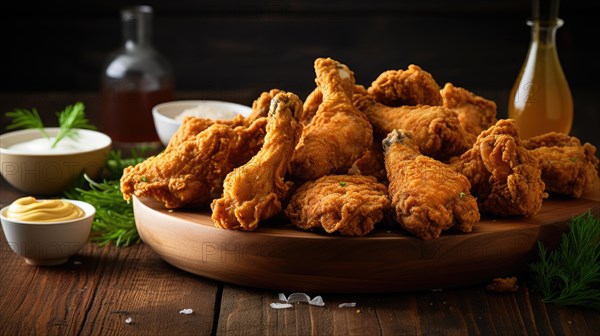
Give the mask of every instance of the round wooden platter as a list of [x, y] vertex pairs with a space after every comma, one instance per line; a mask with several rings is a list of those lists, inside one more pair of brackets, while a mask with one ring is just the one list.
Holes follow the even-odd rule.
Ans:
[[234, 231], [215, 228], [209, 212], [169, 211], [154, 200], [134, 198], [133, 203], [137, 228], [143, 241], [164, 260], [178, 268], [204, 277], [240, 285], [282, 291], [295, 291], [325, 293], [358, 293], [399, 292], [447, 288], [486, 283], [497, 277], [514, 276], [527, 269], [528, 264], [537, 256], [537, 240], [551, 247], [558, 245], [562, 233], [567, 231], [570, 218], [590, 209], [597, 216], [600, 212], [600, 202], [588, 199], [546, 199], [542, 210], [532, 218], [516, 218], [502, 219], [482, 218], [471, 233], [444, 233], [438, 239], [425, 241], [407, 234], [399, 228], [381, 227], [364, 237], [347, 237], [319, 232], [306, 232], [291, 226], [283, 217], [260, 224], [257, 230], [250, 232]]

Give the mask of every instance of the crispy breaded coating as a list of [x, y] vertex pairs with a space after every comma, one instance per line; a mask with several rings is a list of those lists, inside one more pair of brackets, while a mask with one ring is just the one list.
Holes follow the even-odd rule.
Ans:
[[471, 186], [466, 177], [452, 170], [448, 165], [429, 157], [420, 154], [409, 133], [401, 130], [393, 130], [383, 141], [385, 156], [385, 164], [389, 182], [389, 193], [396, 220], [406, 231], [424, 240], [437, 239], [443, 231], [454, 228], [464, 232], [471, 232], [474, 224], [481, 219], [476, 200], [470, 193]]
[[437, 106], [443, 103], [440, 93], [440, 87], [429, 72], [425, 71], [416, 65], [410, 64], [407, 70], [389, 70], [382, 73], [372, 83], [368, 90], [368, 94], [372, 96], [378, 102], [388, 106], [394, 107], [406, 105], [428, 105]]
[[352, 175], [327, 175], [316, 180], [304, 183], [293, 195], [284, 212], [293, 224], [302, 229], [307, 230], [321, 228], [328, 233], [338, 232], [342, 235], [355, 236], [364, 236], [373, 230], [375, 225], [381, 221], [390, 205], [386, 186], [370, 176]]
[[372, 144], [372, 127], [365, 115], [352, 104], [352, 95], [355, 85], [353, 72], [346, 66], [330, 58], [318, 58], [314, 64], [317, 85], [323, 96], [323, 101], [319, 104], [317, 112], [310, 122], [304, 129], [300, 140], [294, 153], [290, 167], [290, 173], [295, 179], [303, 181], [313, 180], [325, 175], [337, 173], [346, 173], [351, 166]]
[[507, 278], [494, 278], [491, 283], [486, 286], [486, 290], [493, 293], [513, 293], [518, 291], [517, 278], [515, 277], [511, 277]]
[[460, 123], [466, 131], [476, 136], [496, 123], [497, 106], [495, 102], [484, 98], [473, 93], [463, 88], [457, 87], [450, 83], [446, 83], [444, 87], [441, 91], [441, 95], [443, 100], [443, 106], [452, 109], [457, 112]]
[[544, 192], [545, 185], [541, 177], [541, 171], [537, 160], [523, 145], [519, 136], [517, 127], [513, 119], [501, 119], [493, 126], [481, 133], [472, 148], [458, 158], [451, 159], [451, 164], [454, 169], [467, 177], [471, 183], [473, 195], [477, 197], [480, 211], [499, 216], [520, 216], [531, 217], [541, 210], [543, 199], [547, 198], [548, 194]]
[[155, 156], [151, 157], [136, 165], [125, 168], [120, 181], [120, 187], [125, 199], [129, 199], [133, 195], [140, 197], [151, 197], [163, 203], [166, 208], [174, 209], [184, 207], [202, 207], [210, 204], [213, 198], [219, 197], [223, 189], [223, 179], [234, 168], [246, 162], [259, 150], [262, 145], [265, 132], [266, 118], [260, 118], [249, 126], [239, 126], [234, 128], [225, 124], [215, 123], [199, 133], [178, 144], [169, 146], [162, 152]]
[[422, 105], [412, 106], [390, 107], [377, 102], [370, 96], [354, 94], [354, 103], [369, 119], [377, 136], [384, 137], [395, 129], [401, 129], [410, 132], [421, 153], [442, 161], [454, 156], [461, 154], [471, 147], [475, 140], [475, 136], [465, 131], [461, 125], [456, 112], [442, 106], [432, 106]]
[[575, 137], [563, 133], [553, 132], [548, 133], [523, 140], [523, 144], [537, 160], [542, 172], [542, 179], [545, 184], [545, 191], [552, 194], [556, 194], [568, 196], [574, 198], [580, 198], [587, 187], [593, 185], [594, 181], [598, 178], [598, 167], [599, 161], [596, 155], [596, 147], [589, 143], [581, 144], [580, 140]]

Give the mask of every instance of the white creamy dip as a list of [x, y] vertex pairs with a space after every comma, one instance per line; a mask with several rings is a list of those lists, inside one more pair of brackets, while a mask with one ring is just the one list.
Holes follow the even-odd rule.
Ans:
[[53, 149], [51, 146], [55, 139], [53, 136], [48, 139], [46, 138], [38, 138], [15, 144], [8, 147], [7, 149], [23, 152], [34, 153], [65, 153], [78, 152], [84, 150], [90, 150], [94, 148], [81, 142], [75, 141], [69, 138], [64, 138], [58, 142], [56, 146]]

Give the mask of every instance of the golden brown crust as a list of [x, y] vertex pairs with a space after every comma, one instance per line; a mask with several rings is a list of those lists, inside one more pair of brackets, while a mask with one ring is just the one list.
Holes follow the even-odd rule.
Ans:
[[235, 127], [229, 123], [214, 122], [196, 134], [195, 132], [201, 129], [207, 119], [191, 117], [186, 119], [178, 131], [180, 137], [170, 142], [164, 151], [155, 156], [151, 157], [136, 165], [125, 169], [120, 181], [120, 186], [125, 199], [129, 199], [131, 195], [142, 197], [151, 197], [163, 203], [166, 208], [174, 209], [184, 207], [194, 208], [207, 206], [213, 198], [219, 197], [223, 189], [223, 179], [234, 168], [247, 162], [262, 147], [267, 119], [263, 118], [256, 119], [252, 124], [246, 126], [243, 117], [237, 119], [242, 125]]
[[441, 95], [443, 100], [443, 106], [452, 109], [457, 112], [460, 123], [466, 131], [476, 136], [496, 123], [496, 111], [497, 107], [495, 102], [488, 100], [469, 91], [463, 88], [457, 87], [451, 83], [447, 83], [441, 91]]
[[390, 205], [386, 186], [376, 181], [375, 177], [356, 175], [326, 175], [314, 181], [305, 182], [293, 195], [284, 212], [294, 225], [305, 230], [321, 228], [328, 233], [338, 232], [342, 235], [357, 236], [364, 236], [373, 230], [375, 225], [381, 221]]
[[596, 155], [596, 147], [589, 143], [582, 144], [577, 138], [562, 133], [552, 132], [524, 140], [523, 144], [537, 160], [542, 172], [542, 179], [545, 184], [545, 190], [549, 193], [563, 195], [575, 198], [580, 198], [588, 186], [592, 185], [594, 181], [598, 178], [598, 167], [599, 161]]
[[438, 238], [442, 232], [451, 228], [456, 228], [463, 232], [470, 232], [473, 226], [480, 218], [476, 200], [470, 193], [471, 186], [466, 177], [454, 171], [447, 165], [434, 159], [420, 154], [414, 144], [410, 133], [399, 130], [394, 130], [384, 140], [385, 162], [389, 183], [389, 192], [395, 214], [396, 220], [405, 230], [422, 239], [427, 240]]
[[323, 100], [311, 122], [305, 127], [291, 162], [290, 173], [296, 179], [304, 181], [317, 179], [322, 176], [337, 173], [346, 173], [352, 165], [370, 146], [372, 142], [372, 127], [367, 119], [352, 103], [352, 94], [355, 86], [353, 73], [348, 67], [330, 58], [320, 58], [315, 61], [316, 82], [323, 95]]
[[223, 183], [223, 196], [213, 201], [211, 205], [213, 221], [218, 228], [232, 229], [253, 230], [257, 228], [260, 221], [273, 217], [281, 211], [282, 201], [287, 195], [289, 186], [284, 180], [292, 154], [300, 136], [302, 127], [297, 120], [302, 112], [302, 102], [295, 94], [280, 92], [272, 100], [269, 111], [267, 128], [262, 149], [246, 163], [227, 174]]
[[486, 286], [486, 290], [493, 293], [513, 293], [518, 291], [517, 278], [515, 277], [511, 277], [507, 278], [494, 278], [491, 283]]
[[410, 64], [407, 70], [389, 70], [382, 73], [372, 83], [368, 90], [368, 94], [372, 96], [376, 101], [388, 106], [395, 107], [405, 105], [430, 105], [435, 106], [443, 103], [440, 93], [440, 88], [430, 73], [421, 69], [418, 65]]
[[522, 145], [515, 122], [511, 119], [501, 119], [493, 126], [480, 134], [472, 148], [460, 157], [451, 161], [453, 168], [467, 177], [471, 183], [473, 195], [477, 197], [480, 210], [498, 216], [512, 216], [516, 215], [530, 217], [536, 214], [541, 208], [543, 199], [547, 198], [548, 194], [544, 192], [544, 183], [541, 178], [541, 171], [537, 161], [526, 148]]
[[354, 94], [354, 103], [369, 119], [377, 136], [384, 137], [395, 129], [401, 129], [411, 133], [421, 153], [442, 161], [463, 153], [471, 147], [475, 140], [475, 136], [467, 132], [462, 128], [456, 112], [442, 106], [432, 106], [422, 105], [412, 106], [390, 107], [377, 102], [369, 96]]

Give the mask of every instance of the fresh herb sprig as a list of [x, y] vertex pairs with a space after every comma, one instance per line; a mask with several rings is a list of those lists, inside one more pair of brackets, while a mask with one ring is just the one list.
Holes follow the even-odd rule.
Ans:
[[12, 123], [6, 127], [7, 130], [11, 130], [21, 128], [37, 129], [43, 134], [45, 138], [49, 138], [48, 134], [45, 131], [43, 123], [39, 114], [37, 110], [34, 107], [32, 110], [22, 109], [16, 109], [13, 111], [4, 113], [7, 117], [12, 118]]
[[85, 105], [81, 102], [77, 102], [76, 104], [67, 106], [65, 109], [57, 114], [59, 122], [59, 131], [51, 147], [53, 148], [57, 145], [59, 141], [66, 137], [76, 140], [78, 136], [76, 129], [78, 128], [83, 129], [96, 129], [96, 127], [89, 122], [85, 115]]
[[[73, 105], [67, 106], [64, 110], [57, 113], [59, 125], [59, 131], [50, 147], [55, 148], [58, 143], [65, 137], [77, 139], [78, 135], [76, 129], [96, 129], [85, 116], [85, 106], [82, 102], [78, 102]], [[45, 130], [43, 123], [37, 110], [33, 107], [32, 110], [22, 109], [18, 109], [4, 113], [7, 117], [12, 118], [12, 122], [5, 128], [9, 130], [20, 128], [33, 129], [39, 130], [45, 138], [50, 139], [50, 137]]]
[[536, 286], [542, 294], [544, 302], [562, 305], [578, 306], [600, 310], [600, 221], [588, 211], [570, 220], [568, 234], [563, 234], [560, 245], [556, 250], [548, 251], [542, 243], [538, 241], [539, 260], [529, 265]]
[[65, 192], [65, 197], [72, 199], [77, 199], [85, 201], [95, 206], [96, 212], [92, 226], [92, 233], [91, 240], [97, 242], [101, 246], [113, 243], [117, 246], [127, 246], [138, 243], [141, 241], [135, 225], [135, 219], [132, 204], [124, 200], [120, 187], [120, 180], [124, 168], [135, 165], [145, 159], [142, 152], [132, 152], [131, 157], [123, 158], [120, 151], [111, 150], [108, 154], [102, 181], [98, 183], [84, 174], [78, 186]]
[[75, 188], [67, 192], [66, 196], [72, 199], [80, 199], [93, 205], [96, 209], [96, 213], [92, 225], [92, 234], [90, 239], [96, 242], [101, 246], [113, 243], [117, 246], [127, 246], [140, 242], [140, 238], [136, 229], [133, 208], [131, 203], [124, 200], [118, 180], [104, 180], [100, 182], [93, 181], [89, 176], [83, 175], [89, 185], [89, 189]]

